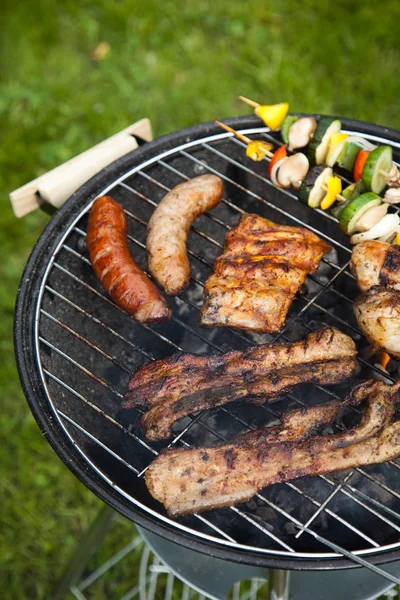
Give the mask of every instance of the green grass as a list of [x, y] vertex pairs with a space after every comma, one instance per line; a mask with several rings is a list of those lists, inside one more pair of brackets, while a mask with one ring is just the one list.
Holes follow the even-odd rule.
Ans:
[[[40, 213], [16, 221], [10, 209], [7, 193], [143, 116], [150, 116], [156, 136], [198, 122], [249, 112], [237, 99], [238, 93], [265, 102], [289, 100], [292, 110], [321, 112], [353, 117], [400, 128], [400, 80], [397, 73], [400, 60], [397, 26], [400, 16], [400, 4], [396, 1], [333, 2], [282, 0], [240, 2], [220, 0], [179, 3], [173, 0], [75, 2], [47, 0], [20, 3], [3, 0], [0, 9], [0, 104], [1, 136], [0, 157], [1, 247], [0, 278], [0, 383], [2, 391], [0, 469], [0, 496], [2, 500], [2, 521], [0, 539], [0, 574], [3, 599], [48, 598], [76, 539], [95, 515], [101, 503], [70, 474], [43, 439], [27, 407], [21, 391], [13, 359], [12, 336], [13, 309], [19, 279], [29, 252], [48, 218]], [[110, 43], [111, 51], [104, 61], [95, 62], [90, 53], [101, 40]]]

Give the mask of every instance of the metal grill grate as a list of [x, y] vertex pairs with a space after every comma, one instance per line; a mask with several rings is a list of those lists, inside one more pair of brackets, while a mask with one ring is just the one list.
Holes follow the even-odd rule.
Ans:
[[[95, 276], [86, 254], [85, 241], [88, 205], [68, 228], [50, 262], [40, 290], [36, 319], [36, 341], [37, 359], [46, 392], [55, 416], [85, 460], [114, 490], [151, 515], [172, 525], [175, 529], [218, 544], [274, 557], [333, 558], [343, 556], [380, 571], [365, 561], [369, 554], [400, 548], [400, 466], [395, 462], [268, 487], [245, 504], [172, 521], [147, 492], [142, 477], [151, 461], [166, 444], [149, 442], [143, 436], [139, 423], [140, 410], [122, 411], [119, 406], [131, 372], [140, 364], [181, 351], [199, 353], [220, 353], [274, 340], [293, 340], [324, 324], [334, 325], [353, 337], [360, 347], [363, 339], [353, 316], [352, 304], [358, 293], [356, 283], [348, 268], [351, 251], [335, 220], [324, 212], [303, 207], [290, 191], [276, 189], [265, 176], [265, 162], [253, 163], [244, 158], [242, 143], [228, 134], [223, 133], [185, 144], [163, 153], [128, 172], [101, 193], [110, 193], [126, 210], [131, 251], [140, 266], [146, 270], [145, 245], [146, 224], [154, 208], [168, 190], [183, 180], [208, 172], [218, 174], [225, 183], [224, 199], [216, 209], [198, 219], [190, 233], [188, 245], [192, 268], [191, 286], [171, 302], [174, 317], [170, 323], [157, 327], [139, 325], [118, 308], [105, 294]], [[332, 252], [322, 260], [319, 271], [308, 277], [303, 294], [295, 298], [284, 327], [277, 335], [261, 335], [227, 329], [202, 329], [199, 325], [199, 310], [202, 302], [203, 282], [211, 272], [213, 261], [222, 249], [225, 235], [243, 212], [256, 212], [278, 223], [307, 226], [332, 245]], [[305, 386], [272, 405], [233, 404], [202, 412], [176, 423], [174, 437], [167, 446], [186, 447], [230, 439], [243, 432], [267, 424], [275, 424], [282, 413], [292, 407], [320, 403], [332, 397], [344, 398], [349, 385], [330, 386]], [[360, 357], [360, 377], [380, 370]], [[243, 129], [245, 135], [261, 135], [278, 143], [265, 128]], [[350, 409], [339, 429], [353, 423], [359, 411]], [[397, 379], [397, 366], [394, 362], [390, 380]]]

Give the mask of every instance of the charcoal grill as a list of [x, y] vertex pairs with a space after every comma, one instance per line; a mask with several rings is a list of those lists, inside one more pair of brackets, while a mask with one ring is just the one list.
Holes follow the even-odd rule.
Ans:
[[[328, 214], [302, 205], [291, 191], [276, 189], [266, 176], [266, 162], [254, 163], [245, 157], [244, 144], [210, 122], [173, 133], [146, 144], [110, 165], [78, 190], [53, 216], [30, 256], [20, 284], [15, 315], [15, 342], [17, 362], [23, 389], [39, 427], [56, 452], [77, 477], [110, 506], [143, 527], [171, 541], [217, 558], [262, 567], [321, 570], [364, 566], [398, 583], [398, 579], [377, 565], [400, 559], [400, 466], [398, 461], [271, 486], [244, 504], [172, 520], [147, 491], [143, 477], [147, 467], [164, 446], [186, 447], [217, 442], [266, 424], [275, 424], [286, 409], [345, 397], [349, 383], [333, 386], [303, 386], [272, 405], [234, 403], [190, 416], [175, 425], [173, 438], [166, 443], [146, 441], [139, 425], [140, 410], [124, 411], [119, 407], [131, 372], [139, 365], [181, 351], [197, 353], [219, 353], [269, 341], [297, 339], [323, 324], [334, 325], [353, 337], [360, 350], [365, 343], [353, 316], [352, 304], [359, 291], [348, 267], [351, 251], [347, 237], [340, 232], [336, 220]], [[128, 219], [129, 245], [139, 265], [146, 271], [145, 248], [146, 224], [159, 200], [174, 186], [184, 180], [205, 173], [218, 174], [225, 184], [223, 202], [210, 213], [200, 217], [192, 228], [188, 242], [192, 271], [190, 288], [169, 301], [174, 313], [171, 322], [161, 326], [139, 325], [110, 300], [95, 277], [86, 253], [85, 238], [88, 211], [95, 197], [108, 193], [124, 206]], [[221, 251], [226, 234], [243, 212], [254, 212], [282, 224], [306, 226], [332, 245], [332, 252], [323, 259], [317, 273], [308, 277], [303, 293], [294, 300], [285, 325], [277, 335], [261, 335], [226, 329], [202, 329], [198, 324], [204, 281], [211, 272], [213, 261]], [[370, 140], [392, 145], [396, 161], [400, 154], [400, 134], [396, 131], [343, 118], [343, 130], [358, 132]], [[225, 122], [250, 137], [280, 143], [278, 136], [268, 131], [256, 117], [239, 117]], [[358, 379], [380, 372], [376, 366], [360, 357]], [[339, 429], [352, 424], [358, 415], [350, 409]], [[392, 361], [389, 379], [397, 380], [398, 364]]]

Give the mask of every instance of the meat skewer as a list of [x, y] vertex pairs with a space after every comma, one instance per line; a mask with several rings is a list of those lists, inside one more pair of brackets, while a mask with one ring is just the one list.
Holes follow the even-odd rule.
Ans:
[[356, 388], [354, 402], [365, 398], [368, 404], [360, 425], [341, 434], [326, 436], [313, 436], [303, 441], [286, 441], [282, 443], [271, 443], [266, 430], [265, 441], [260, 430], [242, 436], [234, 442], [211, 448], [183, 449], [169, 449], [164, 451], [155, 459], [146, 472], [146, 484], [153, 497], [164, 504], [170, 514], [175, 516], [247, 501], [263, 488], [272, 484], [286, 482], [303, 476], [316, 475], [363, 465], [380, 463], [394, 458], [400, 454], [400, 422], [390, 425], [400, 384], [388, 387], [382, 383], [370, 381]]
[[133, 259], [128, 246], [127, 235], [127, 220], [123, 208], [109, 196], [104, 196], [95, 200], [90, 210], [87, 231], [87, 245], [90, 261], [99, 280], [116, 304], [141, 323], [159, 323], [171, 318], [171, 311], [167, 303], [155, 286]]
[[205, 212], [213, 208], [220, 202], [223, 192], [223, 184], [221, 179], [214, 175], [203, 175], [181, 183], [171, 190], [162, 200], [154, 212], [149, 222], [146, 245], [149, 270], [155, 279], [165, 290], [168, 295], [177, 295], [189, 284], [190, 276], [190, 266], [187, 254], [186, 244], [189, 231], [193, 221]]
[[257, 332], [277, 332], [285, 322], [286, 316], [295, 295], [309, 273], [316, 271], [323, 254], [330, 251], [330, 247], [313, 233], [304, 228], [278, 225], [257, 215], [247, 213], [241, 217], [238, 225], [231, 230], [226, 237], [224, 251], [214, 262], [214, 272], [205, 283], [203, 304], [200, 320], [203, 326], [235, 327]]
[[140, 422], [148, 439], [167, 439], [171, 434], [171, 428], [175, 421], [191, 413], [249, 396], [260, 397], [262, 402], [273, 399], [301, 383], [316, 382], [323, 384], [336, 383], [352, 375], [356, 365], [356, 347], [351, 338], [333, 327], [313, 331], [300, 341], [282, 344], [266, 344], [244, 350], [227, 353], [221, 356], [205, 356], [182, 354], [150, 363], [138, 368], [131, 379], [122, 404], [123, 408], [141, 408], [147, 411]]

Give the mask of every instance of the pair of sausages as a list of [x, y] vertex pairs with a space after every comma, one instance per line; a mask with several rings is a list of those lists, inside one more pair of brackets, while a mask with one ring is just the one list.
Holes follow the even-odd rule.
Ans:
[[[90, 211], [87, 232], [87, 245], [90, 261], [98, 278], [115, 303], [141, 323], [159, 323], [171, 318], [171, 311], [166, 301], [155, 286], [133, 259], [128, 246], [127, 235], [127, 220], [123, 208], [109, 196], [102, 196], [95, 201]], [[222, 197], [223, 185], [221, 179], [213, 175], [203, 175], [178, 185], [165, 196], [156, 209], [148, 224], [147, 248], [149, 271], [168, 295], [176, 295], [188, 285], [190, 278], [190, 268], [186, 247], [187, 237], [192, 223], [198, 216], [216, 206]]]

